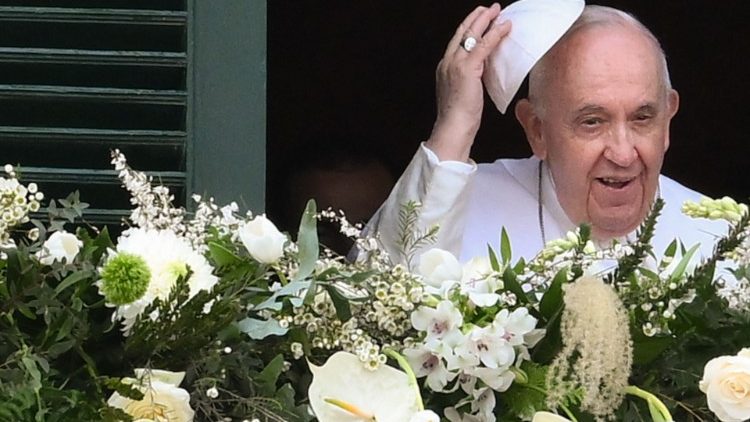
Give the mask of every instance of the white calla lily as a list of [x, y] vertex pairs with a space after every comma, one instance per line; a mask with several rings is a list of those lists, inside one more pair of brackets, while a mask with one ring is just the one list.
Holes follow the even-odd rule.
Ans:
[[345, 352], [338, 352], [333, 355], [321, 366], [310, 365], [313, 378], [308, 393], [313, 412], [320, 422], [389, 421], [409, 421], [419, 413], [419, 400], [407, 374], [389, 366], [383, 365], [374, 370], [368, 370], [356, 355]]
[[572, 422], [568, 419], [553, 413], [541, 411], [542, 412], [536, 412], [533, 417], [532, 422]]

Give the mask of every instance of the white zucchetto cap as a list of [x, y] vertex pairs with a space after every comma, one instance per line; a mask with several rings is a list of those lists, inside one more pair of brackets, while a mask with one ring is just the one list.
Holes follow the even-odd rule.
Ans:
[[521, 85], [524, 79], [536, 63], [565, 33], [582, 13], [585, 5], [584, 0], [519, 0], [501, 11], [494, 24], [510, 20], [512, 24], [511, 31], [488, 57], [483, 77], [484, 86], [500, 112], [504, 114], [509, 104]]

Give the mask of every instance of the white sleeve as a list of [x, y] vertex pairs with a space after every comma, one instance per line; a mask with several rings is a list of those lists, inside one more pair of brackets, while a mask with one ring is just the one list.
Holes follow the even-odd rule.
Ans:
[[440, 227], [437, 237], [437, 241], [429, 246], [445, 249], [459, 256], [464, 222], [464, 214], [469, 182], [476, 171], [476, 165], [473, 161], [469, 163], [450, 161], [440, 161], [434, 153], [422, 144], [409, 165], [400, 178], [386, 201], [369, 222], [367, 228], [368, 233], [377, 232], [386, 250], [395, 262], [403, 262], [403, 257], [397, 240], [399, 236], [399, 213], [403, 205], [409, 201], [416, 201], [422, 205], [417, 225], [419, 230], [426, 230], [436, 224]]

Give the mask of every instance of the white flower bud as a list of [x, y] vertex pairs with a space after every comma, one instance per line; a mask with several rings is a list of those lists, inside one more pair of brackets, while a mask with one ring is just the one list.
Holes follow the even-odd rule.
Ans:
[[281, 233], [272, 222], [263, 215], [259, 215], [252, 220], [239, 227], [238, 234], [240, 239], [252, 257], [262, 263], [268, 264], [276, 262], [283, 256], [283, 247], [287, 240], [286, 236]]

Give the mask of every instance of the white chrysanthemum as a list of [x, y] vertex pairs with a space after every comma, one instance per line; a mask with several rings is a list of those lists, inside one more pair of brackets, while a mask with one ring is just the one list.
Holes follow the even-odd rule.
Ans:
[[120, 237], [116, 253], [127, 253], [139, 256], [144, 259], [151, 273], [151, 278], [145, 293], [141, 298], [129, 304], [119, 306], [116, 313], [116, 317], [123, 318], [125, 332], [129, 331], [138, 315], [156, 298], [166, 299], [180, 276], [187, 274], [188, 267], [191, 272], [188, 282], [190, 299], [202, 290], [210, 290], [218, 280], [212, 273], [213, 269], [204, 256], [195, 251], [187, 240], [170, 231], [162, 230], [131, 229], [127, 231]]

